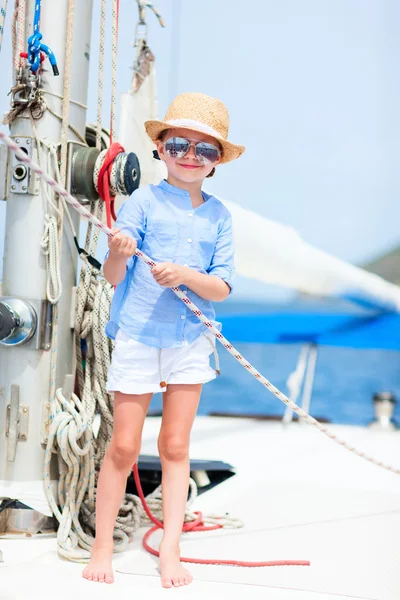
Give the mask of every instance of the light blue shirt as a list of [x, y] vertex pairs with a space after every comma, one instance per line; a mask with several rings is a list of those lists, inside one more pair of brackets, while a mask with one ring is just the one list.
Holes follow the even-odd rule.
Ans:
[[[231, 290], [234, 271], [234, 255], [231, 215], [222, 202], [213, 196], [202, 192], [205, 203], [193, 209], [189, 192], [174, 186], [164, 180], [158, 185], [150, 185], [136, 190], [120, 209], [115, 226], [123, 233], [136, 239], [139, 249], [156, 262], [171, 262], [187, 266], [201, 273], [219, 277], [227, 283]], [[106, 326], [106, 335], [114, 339], [120, 327], [131, 338], [151, 346], [162, 348], [183, 346], [185, 342], [192, 343], [207, 329], [190, 310], [174, 293], [171, 289], [160, 286], [155, 280], [148, 265], [135, 256], [128, 261], [125, 279], [116, 287], [111, 307], [110, 319]], [[181, 289], [187, 291], [187, 296], [220, 331], [222, 324], [215, 322], [215, 312], [211, 302], [202, 298], [182, 284]]]

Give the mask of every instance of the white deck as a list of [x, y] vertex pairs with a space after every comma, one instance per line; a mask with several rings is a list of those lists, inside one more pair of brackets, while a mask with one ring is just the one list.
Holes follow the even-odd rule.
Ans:
[[[82, 566], [58, 558], [54, 538], [30, 539], [0, 539], [0, 547], [4, 554], [4, 563], [0, 564], [0, 598], [82, 598], [87, 594], [97, 598], [125, 598], [140, 597], [157, 599], [169, 594], [201, 599], [227, 597], [272, 600], [331, 600], [349, 598], [397, 600], [400, 596], [400, 477], [369, 464], [340, 447], [307, 425], [293, 424], [286, 429], [274, 422], [198, 417], [192, 437], [192, 457], [224, 460], [237, 468], [237, 475], [197, 499], [195, 507], [205, 512], [228, 512], [245, 520], [244, 529], [191, 534], [184, 535], [182, 542], [182, 554], [193, 557], [250, 560], [310, 559], [311, 567], [273, 567], [256, 569], [189, 565], [196, 579], [189, 587], [165, 591], [160, 587], [156, 560], [141, 549], [142, 532], [138, 532], [129, 552], [115, 557], [116, 582], [112, 585], [90, 583], [80, 578]], [[378, 458], [400, 467], [400, 433], [378, 433], [355, 427], [331, 426], [342, 437]], [[146, 423], [142, 453], [155, 453], [159, 418], [149, 418]], [[158, 542], [155, 534], [153, 544]]]

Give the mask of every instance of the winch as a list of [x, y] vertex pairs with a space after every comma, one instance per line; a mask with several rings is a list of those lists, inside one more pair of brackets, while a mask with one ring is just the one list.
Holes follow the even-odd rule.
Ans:
[[36, 313], [32, 306], [23, 300], [15, 298], [0, 299], [0, 344], [4, 346], [13, 346], [20, 345], [29, 341], [36, 331], [37, 321]]

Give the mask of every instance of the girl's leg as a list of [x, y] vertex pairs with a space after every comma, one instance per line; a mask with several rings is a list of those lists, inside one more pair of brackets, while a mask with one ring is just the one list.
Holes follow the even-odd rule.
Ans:
[[162, 488], [164, 532], [160, 548], [160, 562], [162, 583], [163, 587], [168, 587], [184, 585], [190, 583], [192, 579], [191, 574], [180, 564], [180, 554], [179, 541], [182, 530], [187, 499], [190, 472], [189, 453], [190, 433], [197, 410], [201, 394], [202, 384], [196, 384], [188, 385], [182, 384], [169, 385], [163, 397], [163, 410], [162, 423], [158, 441], [158, 445], [162, 469]]
[[82, 573], [84, 578], [95, 581], [110, 583], [114, 580], [111, 561], [113, 552], [113, 532], [116, 519], [125, 491], [127, 477], [132, 467], [136, 463], [140, 450], [143, 425], [152, 394], [136, 395], [127, 395], [115, 391], [114, 398], [114, 423], [112, 436], [99, 474], [96, 503], [96, 533], [90, 561]]

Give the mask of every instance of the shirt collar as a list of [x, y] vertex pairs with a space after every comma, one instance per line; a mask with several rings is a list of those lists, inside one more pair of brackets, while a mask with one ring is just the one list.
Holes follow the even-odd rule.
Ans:
[[176, 187], [169, 183], [164, 179], [159, 183], [158, 187], [165, 191], [176, 195], [183, 196], [188, 196], [189, 192], [180, 188]]
[[[174, 194], [178, 196], [189, 196], [189, 192], [178, 187], [174, 186], [166, 181], [164, 178], [158, 185], [159, 188], [167, 192]], [[202, 190], [202, 194], [205, 202], [206, 202], [213, 196], [203, 190]]]

